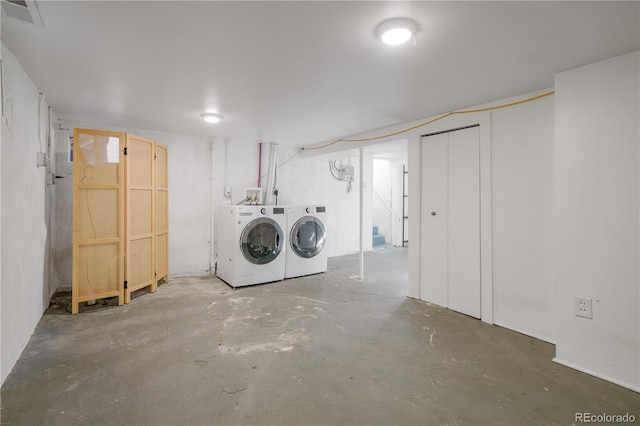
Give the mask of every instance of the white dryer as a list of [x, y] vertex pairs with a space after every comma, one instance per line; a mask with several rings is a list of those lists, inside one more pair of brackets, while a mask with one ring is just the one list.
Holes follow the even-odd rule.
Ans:
[[290, 206], [286, 207], [287, 217], [287, 232], [288, 240], [286, 256], [285, 278], [290, 278], [325, 272], [327, 268], [327, 257], [325, 248], [327, 232], [326, 223], [326, 211], [324, 206]]
[[219, 235], [218, 244], [217, 276], [232, 287], [238, 287], [277, 281], [284, 279], [285, 265], [285, 252], [286, 213], [284, 207], [270, 206], [230, 206], [219, 209], [218, 230]]

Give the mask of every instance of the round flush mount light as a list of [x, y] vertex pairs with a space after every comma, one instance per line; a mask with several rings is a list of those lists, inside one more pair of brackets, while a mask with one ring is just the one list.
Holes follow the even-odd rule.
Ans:
[[414, 36], [418, 29], [418, 25], [414, 20], [407, 18], [394, 18], [382, 22], [376, 29], [376, 34], [385, 44], [392, 45], [398, 45], [403, 44], [410, 40]]
[[206, 122], [211, 123], [216, 123], [220, 122], [223, 117], [222, 115], [214, 113], [205, 113], [201, 114], [201, 116]]

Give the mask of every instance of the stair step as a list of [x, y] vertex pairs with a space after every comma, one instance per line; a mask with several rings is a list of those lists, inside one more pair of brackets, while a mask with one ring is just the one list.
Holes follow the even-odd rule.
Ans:
[[385, 239], [384, 235], [375, 235], [373, 236], [372, 245], [375, 246], [384, 245], [385, 243]]

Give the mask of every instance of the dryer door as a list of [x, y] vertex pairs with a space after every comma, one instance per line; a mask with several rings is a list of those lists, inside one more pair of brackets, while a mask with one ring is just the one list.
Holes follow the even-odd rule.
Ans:
[[269, 263], [278, 257], [282, 249], [283, 235], [281, 227], [272, 219], [263, 217], [251, 221], [244, 229], [241, 235], [240, 242], [241, 250], [245, 258], [251, 263], [260, 265]]
[[295, 223], [291, 231], [290, 238], [291, 247], [296, 254], [303, 258], [311, 258], [319, 254], [322, 250], [325, 244], [326, 238], [326, 230], [325, 226], [319, 218], [311, 216], [304, 216]]

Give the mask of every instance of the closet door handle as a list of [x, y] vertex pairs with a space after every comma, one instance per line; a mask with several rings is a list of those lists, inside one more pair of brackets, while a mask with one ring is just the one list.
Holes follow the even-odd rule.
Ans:
[[435, 210], [434, 212], [433, 210], [430, 214], [433, 216], [437, 215], [436, 214]]

